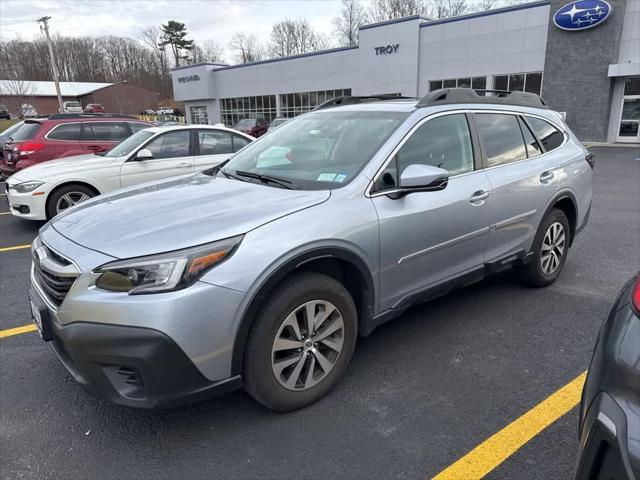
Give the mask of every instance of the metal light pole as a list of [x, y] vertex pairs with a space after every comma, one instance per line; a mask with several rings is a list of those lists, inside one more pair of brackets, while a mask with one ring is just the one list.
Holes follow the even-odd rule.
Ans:
[[40, 23], [40, 28], [41, 32], [45, 35], [48, 45], [54, 80], [58, 100], [59, 108], [59, 112], [62, 113], [63, 111], [63, 103], [59, 83], [59, 78], [57, 66], [52, 42], [50, 38], [49, 31], [48, 20], [52, 17], [48, 16], [45, 16], [38, 19], [37, 18], [37, 22]]

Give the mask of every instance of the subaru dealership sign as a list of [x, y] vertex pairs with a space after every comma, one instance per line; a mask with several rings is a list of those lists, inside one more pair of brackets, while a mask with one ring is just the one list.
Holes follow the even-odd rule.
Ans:
[[569, 3], [558, 9], [553, 18], [554, 23], [558, 28], [569, 31], [574, 31], [583, 30], [595, 27], [604, 22], [610, 15], [612, 8], [610, 4], [604, 0], [580, 0]]

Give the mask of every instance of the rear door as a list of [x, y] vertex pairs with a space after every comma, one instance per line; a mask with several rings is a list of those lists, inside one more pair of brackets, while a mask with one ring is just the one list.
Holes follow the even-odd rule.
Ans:
[[81, 148], [80, 140], [81, 136], [81, 122], [70, 122], [56, 125], [45, 135], [46, 143], [46, 147], [40, 154], [46, 156], [47, 160], [88, 153]]
[[141, 147], [150, 151], [154, 158], [136, 161], [135, 154], [121, 166], [120, 180], [121, 186], [135, 185], [143, 182], [186, 174], [194, 171], [194, 161], [193, 146], [191, 141], [192, 130], [182, 129], [160, 134]]
[[487, 247], [486, 262], [491, 263], [516, 254], [528, 254], [539, 223], [548, 203], [557, 189], [557, 182], [554, 178], [554, 159], [547, 155], [543, 155], [543, 149], [519, 114], [505, 112], [476, 112], [474, 118], [482, 148], [486, 174], [490, 182], [493, 194], [493, 208], [491, 226]]
[[125, 139], [132, 133], [126, 122], [115, 122], [82, 122], [81, 147], [85, 153], [91, 152], [96, 153], [106, 152]]

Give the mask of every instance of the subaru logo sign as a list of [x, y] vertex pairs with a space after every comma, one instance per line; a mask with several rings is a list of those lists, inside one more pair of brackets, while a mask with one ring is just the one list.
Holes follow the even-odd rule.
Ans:
[[592, 28], [604, 22], [610, 15], [612, 8], [610, 4], [604, 0], [580, 0], [569, 3], [558, 9], [553, 18], [555, 24], [558, 28], [569, 31], [577, 31]]

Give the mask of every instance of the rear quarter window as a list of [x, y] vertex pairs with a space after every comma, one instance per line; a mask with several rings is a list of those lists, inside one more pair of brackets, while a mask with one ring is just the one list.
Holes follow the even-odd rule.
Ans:
[[546, 152], [557, 149], [564, 141], [564, 133], [559, 130], [548, 122], [539, 118], [528, 116], [526, 116], [526, 122], [530, 125], [532, 130], [542, 144]]
[[79, 141], [81, 134], [81, 123], [68, 123], [66, 124], [61, 124], [56, 126], [47, 134], [47, 138], [55, 140], [72, 141]]

